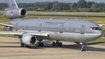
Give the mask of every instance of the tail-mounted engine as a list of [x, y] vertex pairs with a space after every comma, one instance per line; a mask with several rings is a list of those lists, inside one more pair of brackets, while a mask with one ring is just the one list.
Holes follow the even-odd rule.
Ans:
[[26, 16], [27, 15], [27, 11], [25, 9], [21, 8], [22, 9], [16, 9], [10, 10], [5, 12], [4, 15], [5, 16], [8, 18], [12, 19], [17, 18], [21, 18]]
[[28, 35], [23, 35], [22, 42], [27, 45], [29, 46], [33, 46], [33, 45], [37, 44], [37, 37], [36, 36]]

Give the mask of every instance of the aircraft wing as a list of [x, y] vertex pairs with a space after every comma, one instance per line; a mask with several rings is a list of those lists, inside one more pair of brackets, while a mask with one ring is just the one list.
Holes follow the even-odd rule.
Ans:
[[27, 32], [15, 31], [0, 31], [0, 34], [4, 34], [17, 35], [25, 35], [25, 34], [38, 36], [46, 36], [47, 38], [48, 34], [49, 33], [41, 32]]
[[1, 25], [9, 27], [13, 27], [15, 26], [7, 24], [1, 23], [0, 24]]

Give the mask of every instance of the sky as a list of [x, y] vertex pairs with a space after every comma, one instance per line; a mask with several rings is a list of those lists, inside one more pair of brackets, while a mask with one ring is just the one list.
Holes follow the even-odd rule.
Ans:
[[[53, 2], [53, 1], [66, 2], [70, 2], [68, 3], [73, 2], [71, 3], [76, 2], [78, 2], [80, 0], [16, 0], [18, 4], [19, 3], [29, 3], [40, 2], [44, 2], [48, 1]], [[92, 1], [98, 3], [104, 2], [105, 4], [105, 0], [84, 0], [87, 1]], [[0, 0], [0, 2], [7, 3], [9, 1], [7, 0]]]

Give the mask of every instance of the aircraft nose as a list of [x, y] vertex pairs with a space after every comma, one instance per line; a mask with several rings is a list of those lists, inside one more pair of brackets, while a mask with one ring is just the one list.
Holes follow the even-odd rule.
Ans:
[[98, 30], [100, 31], [97, 31], [97, 37], [99, 38], [103, 35], [103, 31], [102, 30]]

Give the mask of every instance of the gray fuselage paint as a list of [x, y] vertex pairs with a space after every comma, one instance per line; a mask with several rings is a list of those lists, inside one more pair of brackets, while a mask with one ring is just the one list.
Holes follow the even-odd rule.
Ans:
[[[93, 27], [99, 27], [98, 25], [90, 21], [82, 20], [73, 20], [69, 19], [71, 20], [56, 19], [25, 19], [27, 20], [12, 21], [9, 23], [15, 25], [14, 29], [20, 31], [26, 31], [41, 32], [47, 32], [49, 33], [49, 37], [46, 39], [61, 40], [73, 41], [78, 42], [86, 42], [94, 40], [99, 38], [102, 34], [102, 30], [90, 30], [88, 29], [92, 26]], [[42, 39], [44, 39], [43, 37]]]

